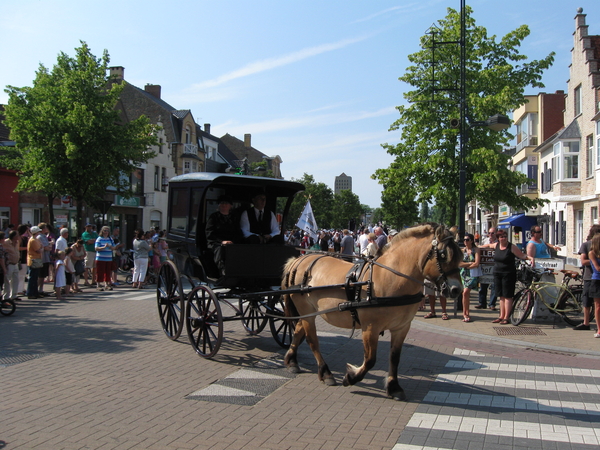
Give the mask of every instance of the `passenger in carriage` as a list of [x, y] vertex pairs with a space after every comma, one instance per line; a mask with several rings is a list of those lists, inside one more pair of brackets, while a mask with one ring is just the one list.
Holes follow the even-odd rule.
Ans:
[[231, 211], [233, 204], [231, 197], [223, 195], [218, 198], [218, 210], [211, 214], [207, 221], [205, 230], [208, 248], [212, 250], [215, 262], [221, 274], [224, 275], [225, 269], [225, 246], [233, 244], [240, 241], [241, 233], [237, 221], [235, 220]]
[[259, 192], [252, 199], [253, 206], [247, 210], [242, 212], [240, 219], [240, 227], [246, 243], [253, 244], [265, 244], [277, 240], [280, 234], [279, 225], [274, 213], [265, 208], [266, 204], [266, 194]]

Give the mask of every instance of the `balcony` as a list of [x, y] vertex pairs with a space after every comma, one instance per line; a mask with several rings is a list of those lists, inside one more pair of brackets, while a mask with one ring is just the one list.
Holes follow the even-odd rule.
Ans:
[[184, 154], [188, 154], [196, 156], [198, 155], [198, 146], [194, 144], [191, 144], [187, 143], [189, 144], [184, 144], [184, 148], [183, 152]]
[[517, 140], [518, 142], [516, 148], [517, 152], [527, 146], [537, 146], [538, 144], [538, 140], [537, 136], [524, 136], [522, 140], [521, 141], [521, 136], [517, 136]]

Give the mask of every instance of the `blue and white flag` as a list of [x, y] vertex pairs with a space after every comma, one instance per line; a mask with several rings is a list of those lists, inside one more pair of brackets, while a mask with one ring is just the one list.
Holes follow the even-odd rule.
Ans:
[[318, 228], [314, 216], [310, 202], [310, 200], [308, 200], [300, 217], [296, 225], [300, 229], [309, 233], [310, 237], [312, 237], [315, 242], [318, 238]]

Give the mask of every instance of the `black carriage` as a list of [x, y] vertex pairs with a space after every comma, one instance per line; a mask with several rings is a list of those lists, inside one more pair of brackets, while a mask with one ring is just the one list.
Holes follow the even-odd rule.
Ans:
[[[177, 339], [185, 326], [190, 342], [201, 357], [213, 357], [217, 352], [223, 339], [223, 322], [239, 320], [250, 334], [257, 334], [268, 325], [273, 336], [282, 347], [289, 346], [293, 331], [291, 322], [284, 318], [283, 305], [278, 291], [284, 264], [289, 258], [299, 256], [297, 248], [285, 244], [283, 237], [284, 229], [270, 244], [258, 245], [241, 243], [225, 246], [225, 276], [221, 276], [206, 238], [205, 227], [209, 216], [218, 209], [218, 198], [226, 194], [232, 199], [234, 220], [239, 221], [239, 215], [250, 207], [252, 194], [260, 191], [267, 196], [267, 209], [276, 213], [278, 221], [282, 227], [295, 195], [305, 187], [300, 183], [270, 178], [217, 173], [191, 173], [172, 178], [169, 182], [169, 205], [167, 223], [167, 240], [172, 257], [161, 265], [157, 286], [157, 298], [160, 320], [166, 335], [173, 340]], [[221, 307], [223, 302], [234, 311], [234, 315], [224, 316]]]

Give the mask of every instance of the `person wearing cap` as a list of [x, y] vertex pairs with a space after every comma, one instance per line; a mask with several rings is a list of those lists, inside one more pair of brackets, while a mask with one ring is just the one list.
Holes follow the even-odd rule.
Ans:
[[225, 275], [225, 246], [239, 242], [241, 233], [237, 222], [232, 215], [231, 210], [233, 203], [232, 198], [226, 195], [221, 195], [218, 199], [218, 210], [210, 215], [205, 228], [207, 243], [208, 248], [212, 250], [215, 263], [219, 269], [221, 275]]
[[275, 237], [280, 235], [279, 225], [274, 213], [265, 208], [267, 199], [265, 193], [257, 192], [252, 199], [253, 207], [242, 212], [240, 219], [240, 227], [246, 243], [253, 244], [265, 244], [273, 241]]
[[31, 237], [28, 242], [27, 247], [27, 265], [29, 268], [29, 276], [26, 294], [28, 299], [35, 299], [39, 298], [38, 287], [38, 281], [41, 264], [34, 264], [34, 260], [38, 260], [41, 262], [43, 251], [42, 243], [36, 238], [42, 231], [38, 226], [33, 226], [30, 230]]
[[[85, 227], [85, 230], [82, 235], [86, 252], [85, 266], [86, 270], [84, 273], [84, 285], [88, 286], [96, 284], [96, 254], [95, 245], [96, 241], [99, 236], [92, 228], [93, 224], [87, 223]], [[88, 278], [91, 272], [91, 283], [88, 282]]]

